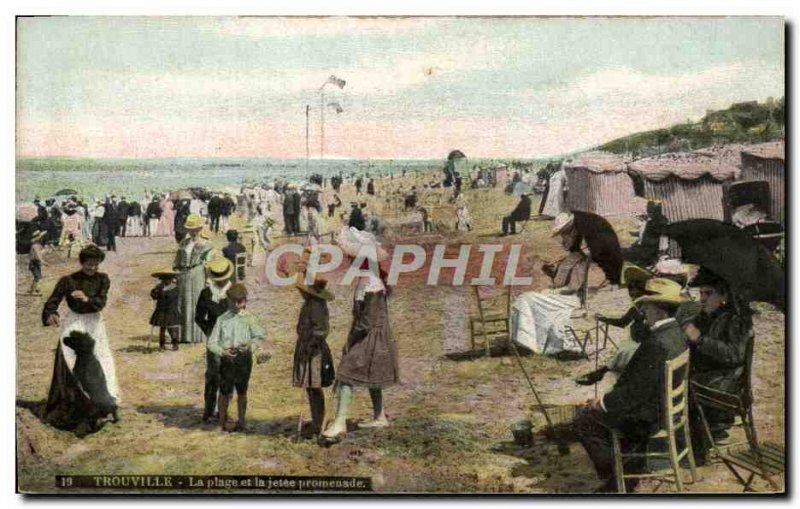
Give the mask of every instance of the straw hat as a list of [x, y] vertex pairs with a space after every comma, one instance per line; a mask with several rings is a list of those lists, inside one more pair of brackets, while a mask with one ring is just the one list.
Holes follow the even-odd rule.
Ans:
[[31, 237], [31, 242], [33, 242], [42, 238], [48, 233], [45, 231], [37, 230], [35, 231], [34, 231]]
[[645, 295], [635, 300], [634, 305], [638, 306], [647, 303], [667, 304], [677, 306], [686, 301], [686, 299], [681, 293], [682, 287], [674, 281], [664, 278], [654, 278], [647, 281], [645, 288]]
[[313, 285], [309, 286], [304, 284], [302, 279], [298, 280], [295, 285], [301, 292], [313, 297], [314, 297], [328, 301], [334, 300], [334, 296], [330, 291], [326, 289], [327, 281], [323, 276], [316, 274]]
[[[373, 233], [361, 231], [353, 227], [349, 227], [343, 226], [337, 238], [337, 243], [344, 253], [354, 258], [358, 256], [359, 252], [363, 246], [372, 246], [379, 262], [389, 259], [388, 253], [382, 248]], [[367, 258], [372, 258], [371, 253], [367, 252]]]
[[151, 274], [151, 277], [162, 279], [175, 277], [177, 274], [174, 270], [170, 269], [164, 269], [155, 272]]
[[573, 226], [574, 222], [574, 214], [566, 212], [562, 212], [555, 218], [552, 231], [552, 236], [558, 235], [569, 228]]
[[208, 279], [217, 282], [226, 281], [232, 277], [234, 270], [233, 264], [226, 257], [218, 257], [205, 264]]
[[205, 222], [201, 216], [197, 214], [189, 214], [183, 226], [188, 230], [195, 230], [203, 228]]
[[620, 287], [626, 287], [631, 281], [643, 282], [655, 277], [655, 275], [643, 268], [629, 262], [624, 262], [621, 272], [620, 281]]

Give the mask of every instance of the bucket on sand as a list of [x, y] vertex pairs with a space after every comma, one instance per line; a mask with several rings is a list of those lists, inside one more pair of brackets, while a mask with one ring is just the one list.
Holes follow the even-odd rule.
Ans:
[[533, 426], [531, 420], [525, 419], [512, 424], [511, 429], [515, 443], [520, 446], [529, 446], [533, 444]]

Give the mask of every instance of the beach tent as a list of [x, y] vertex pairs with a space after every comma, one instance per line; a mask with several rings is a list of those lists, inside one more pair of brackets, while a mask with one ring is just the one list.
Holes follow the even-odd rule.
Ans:
[[[581, 155], [573, 161], [566, 163], [563, 170], [566, 178], [567, 191], [566, 200], [566, 209], [590, 213], [605, 217], [634, 216], [645, 213], [642, 201], [636, 199], [633, 183], [626, 170], [623, 158], [619, 155], [603, 152], [592, 152]], [[548, 214], [547, 204], [543, 213]]]
[[[627, 164], [627, 170], [634, 182], [634, 187], [639, 195], [651, 200], [661, 201], [662, 211], [668, 222], [672, 223], [693, 219], [712, 219], [723, 222], [725, 215], [723, 186], [738, 177], [739, 169], [724, 159], [706, 152], [689, 152], [685, 153], [669, 153], [637, 160]], [[676, 243], [670, 242], [669, 252], [671, 256], [679, 256], [679, 251]]]
[[769, 183], [770, 201], [770, 216], [783, 224], [785, 220], [785, 146], [784, 141], [778, 141], [748, 146], [741, 151], [741, 179], [747, 181], [765, 181]]

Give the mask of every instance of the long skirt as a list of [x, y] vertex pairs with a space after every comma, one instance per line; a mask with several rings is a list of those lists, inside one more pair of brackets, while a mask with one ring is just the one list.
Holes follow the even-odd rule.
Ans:
[[512, 308], [512, 340], [536, 353], [542, 353], [547, 343], [547, 353], [553, 354], [563, 351], [580, 351], [580, 347], [574, 339], [565, 333], [565, 327], [570, 324], [570, 316], [573, 310], [579, 306], [579, 301], [576, 295], [563, 295], [551, 290], [543, 292], [527, 292], [518, 296], [514, 301]]
[[92, 394], [82, 387], [73, 371], [77, 361], [77, 354], [73, 349], [64, 344], [64, 339], [73, 331], [83, 332], [91, 336], [95, 341], [93, 354], [99, 363], [105, 380], [105, 389], [118, 406], [121, 399], [114, 363], [101, 313], [78, 314], [70, 312], [62, 321], [55, 357], [54, 371], [45, 412], [45, 419], [56, 427], [74, 428], [82, 421], [97, 417], [97, 408], [92, 399]]
[[205, 273], [203, 265], [201, 264], [186, 271], [180, 272], [177, 277], [179, 307], [182, 317], [181, 328], [181, 341], [184, 343], [197, 343], [205, 341], [205, 336], [202, 330], [195, 322], [195, 312], [197, 303], [201, 292], [205, 284]]

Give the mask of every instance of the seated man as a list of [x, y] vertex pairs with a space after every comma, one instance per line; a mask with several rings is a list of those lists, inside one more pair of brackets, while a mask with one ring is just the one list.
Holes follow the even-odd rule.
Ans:
[[562, 247], [569, 253], [555, 265], [545, 264], [542, 269], [552, 280], [551, 288], [540, 292], [525, 292], [515, 299], [512, 308], [512, 341], [538, 353], [544, 352], [554, 354], [564, 350], [577, 351], [581, 348], [574, 342], [569, 342], [564, 327], [570, 323], [572, 311], [581, 304], [579, 294], [586, 282], [586, 274], [588, 257], [581, 249], [581, 239], [574, 226], [574, 217], [570, 214], [561, 214], [554, 223], [553, 236], [559, 235]]
[[[631, 306], [624, 315], [617, 317], [596, 313], [595, 318], [599, 321], [615, 327], [624, 328], [630, 326], [630, 339], [621, 342], [617, 345], [617, 349], [607, 365], [579, 377], [574, 381], [580, 385], [593, 385], [601, 380], [609, 370], [619, 377], [624, 370], [637, 348], [649, 333], [649, 328], [645, 322], [644, 317], [636, 306]], [[620, 282], [620, 286], [627, 286], [629, 295], [632, 302], [644, 295], [646, 282], [655, 277], [666, 277], [659, 274], [654, 274], [635, 265], [625, 262], [623, 266]], [[699, 303], [688, 299], [678, 307], [675, 317], [681, 327], [694, 318], [700, 310]]]
[[514, 234], [516, 233], [516, 222], [529, 220], [531, 215], [531, 202], [528, 194], [521, 194], [520, 201], [512, 212], [503, 218], [502, 223], [502, 234], [505, 235], [509, 233]]
[[[702, 266], [696, 276], [689, 284], [693, 287], [699, 287], [701, 311], [693, 321], [684, 326], [684, 330], [691, 352], [692, 381], [711, 388], [727, 392], [737, 392], [744, 371], [747, 343], [752, 335], [752, 321], [748, 307], [734, 305], [735, 298], [726, 284], [720, 277]], [[734, 416], [730, 413], [717, 409], [704, 407], [704, 412], [715, 440], [721, 440], [728, 437], [727, 429], [733, 424]], [[698, 461], [702, 462], [705, 454], [710, 446], [705, 439], [702, 423], [693, 418], [693, 448]]]
[[[655, 278], [646, 283], [645, 294], [634, 302], [644, 316], [649, 331], [612, 390], [607, 393], [599, 400], [590, 400], [585, 407], [579, 410], [573, 424], [577, 438], [585, 448], [595, 466], [598, 476], [606, 482], [600, 491], [614, 491], [616, 486], [613, 469], [614, 460], [610, 429], [618, 430], [622, 435], [622, 449], [629, 452], [646, 446], [649, 436], [658, 429], [661, 412], [660, 405], [665, 361], [673, 359], [685, 351], [686, 345], [681, 329], [674, 316], [679, 305], [684, 301], [680, 285], [667, 279]], [[633, 473], [642, 469], [641, 462], [626, 465], [626, 472]], [[632, 490], [636, 483], [632, 480], [626, 480], [626, 490]]]

